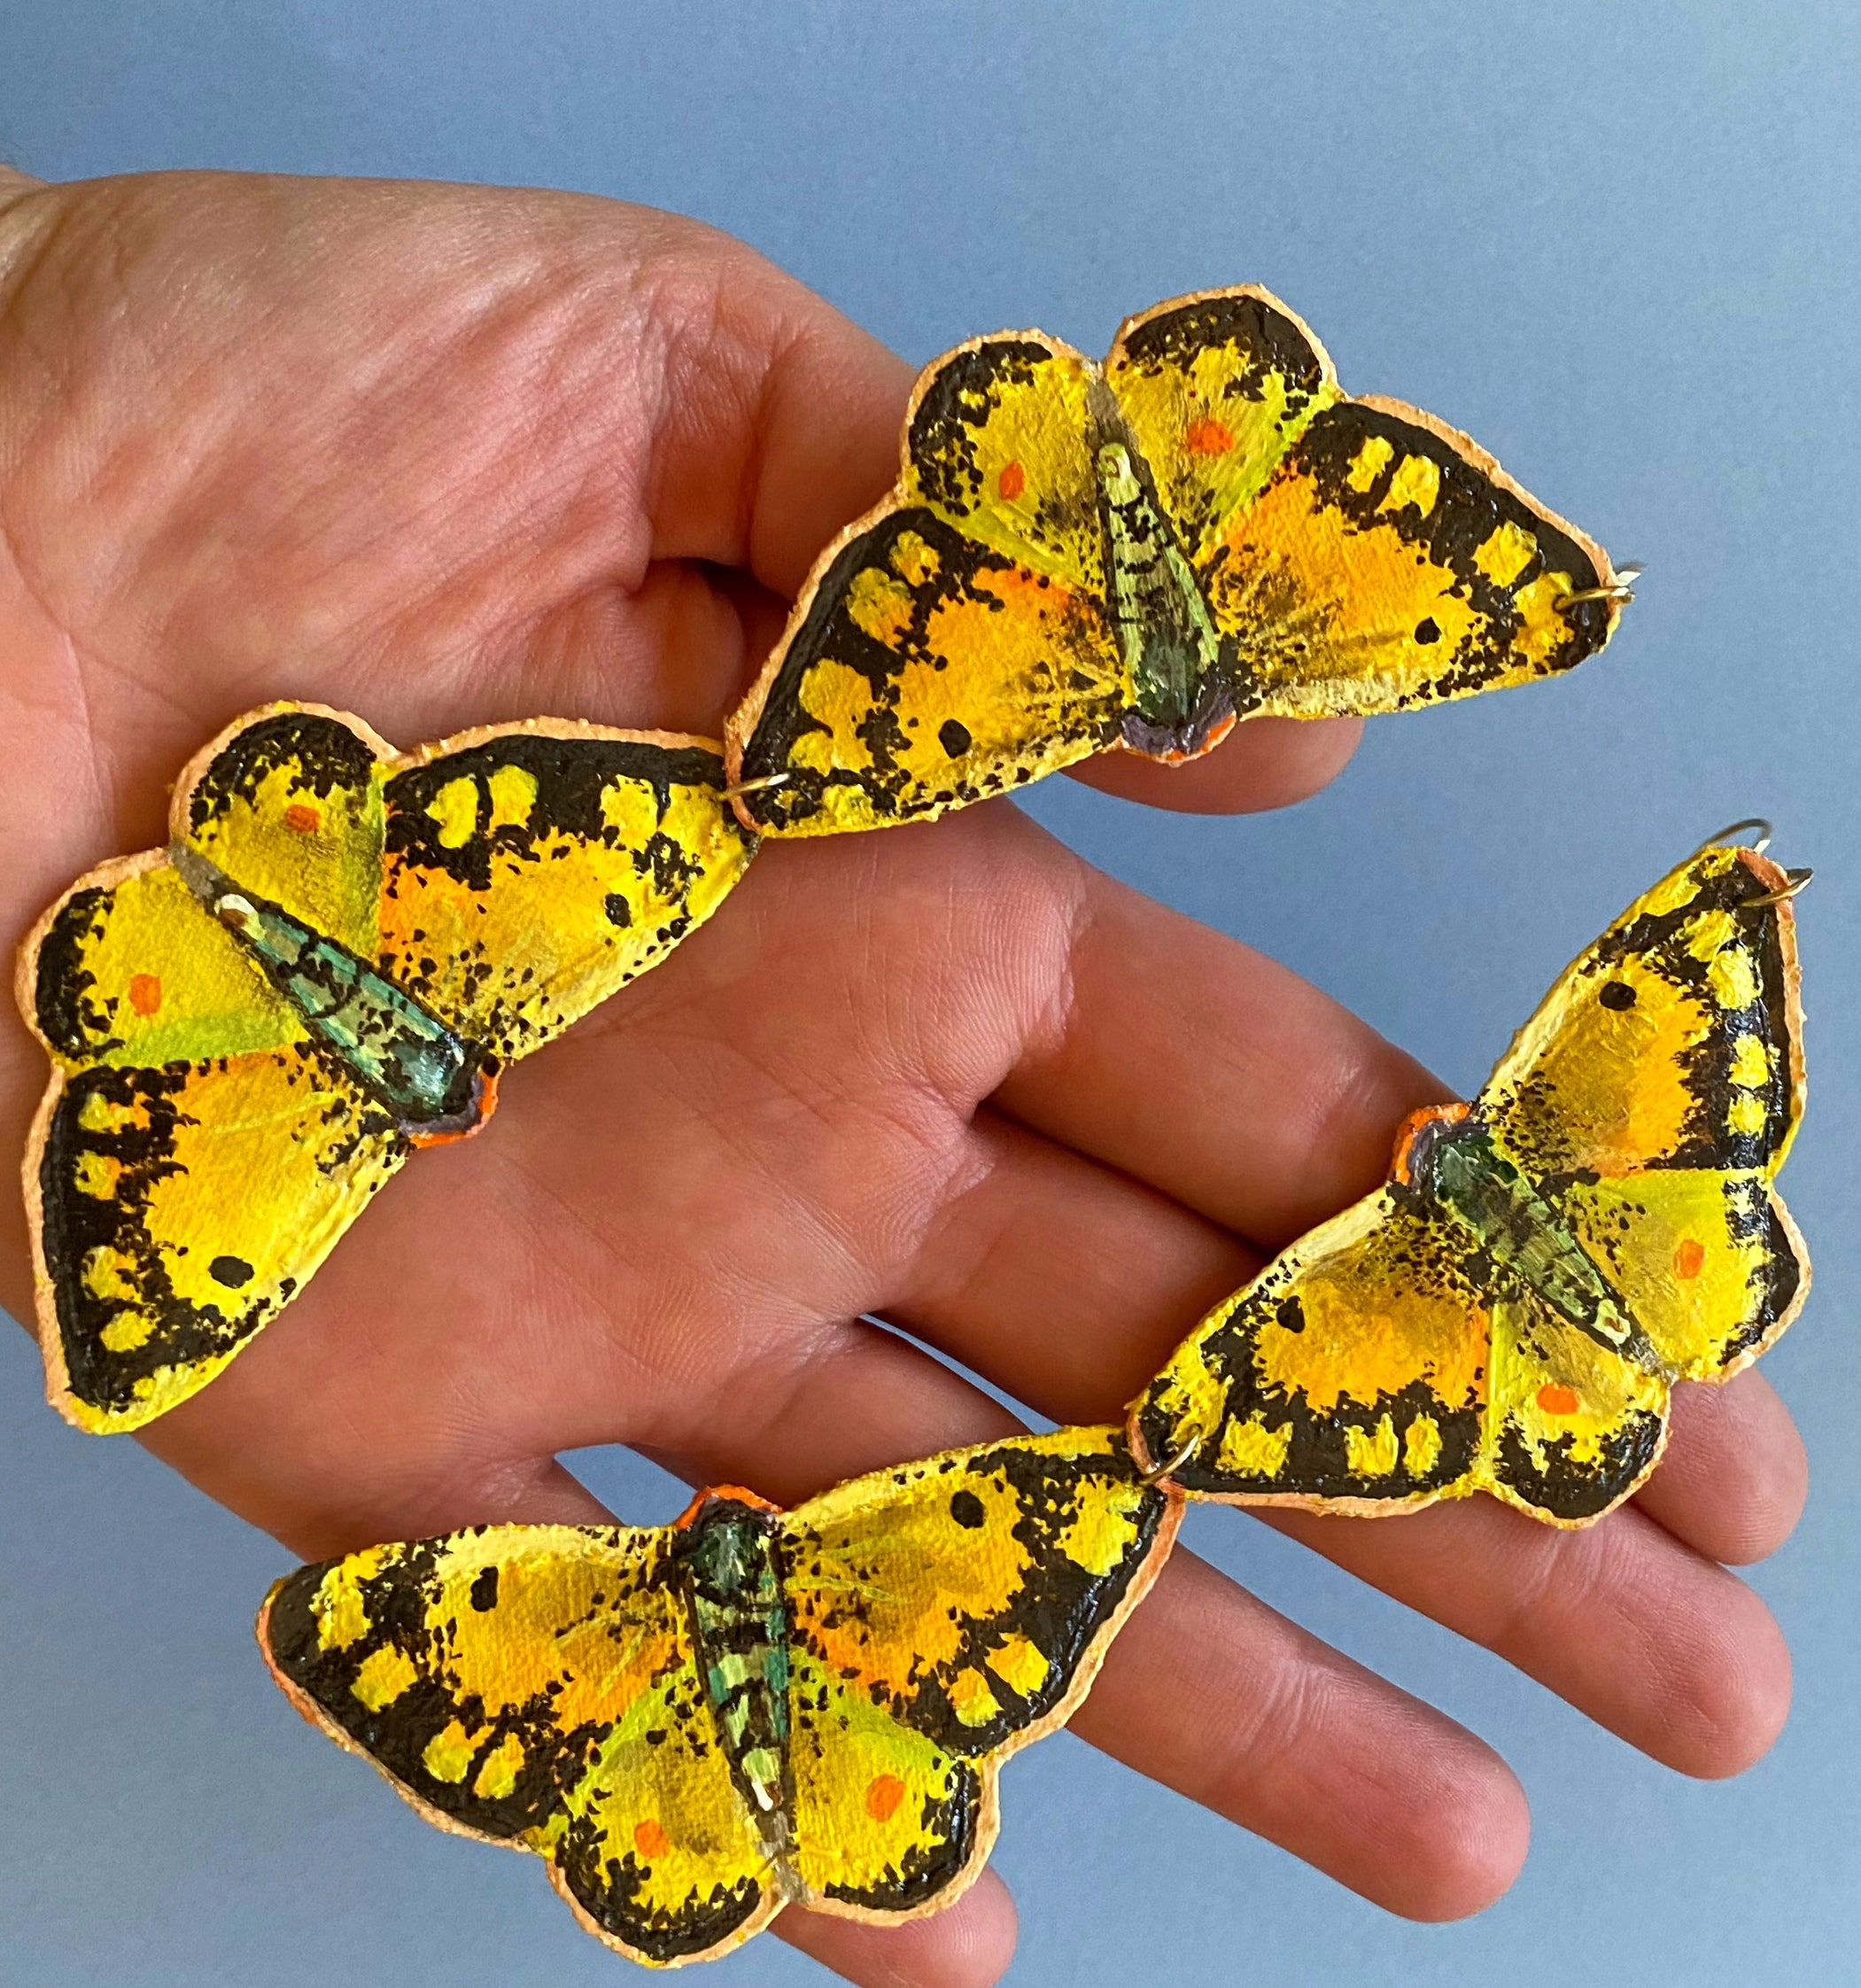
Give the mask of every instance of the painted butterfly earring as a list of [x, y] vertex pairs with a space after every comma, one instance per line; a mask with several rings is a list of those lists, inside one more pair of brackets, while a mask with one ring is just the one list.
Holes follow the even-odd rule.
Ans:
[[[1810, 1286], [1808, 1255], [1774, 1185], [1803, 1110], [1804, 1078], [1793, 897], [1810, 876], [1767, 860], [1768, 824], [1744, 821], [1706, 846], [1628, 909], [1562, 975], [1473, 1102], [1420, 1111], [1400, 1130], [1389, 1183], [1293, 1245], [1201, 1323], [1130, 1411], [1137, 1458], [1173, 1457], [1172, 1479], [1198, 1497], [1381, 1515], [1484, 1489], [1556, 1526], [1588, 1525], [1633, 1493], [1661, 1456], [1674, 1380], [1724, 1381], [1758, 1357], [1796, 1316]], [[1764, 831], [1754, 846], [1721, 846], [1749, 828]]]
[[168, 847], [109, 863], [82, 878], [39, 921], [20, 954], [19, 1004], [54, 1065], [26, 1155], [25, 1179], [49, 1396], [66, 1418], [96, 1433], [136, 1429], [197, 1392], [294, 1295], [414, 1146], [470, 1135], [491, 1115], [500, 1066], [528, 1054], [662, 958], [733, 888], [756, 848], [722, 798], [722, 760], [710, 741], [548, 720], [485, 728], [401, 756], [361, 721], [317, 705], [276, 704], [239, 719], [190, 763], [174, 790]]
[[1175, 762], [1208, 751], [1238, 719], [1262, 714], [1311, 718], [1391, 712], [1570, 669], [1608, 641], [1634, 574], [1520, 489], [1467, 437], [1401, 402], [1345, 397], [1316, 337], [1266, 291], [1249, 286], [1177, 299], [1126, 322], [1103, 366], [1040, 332], [1006, 332], [971, 341], [926, 369], [912, 395], [895, 490], [826, 548], [760, 678], [726, 726], [732, 792], [745, 825], [774, 835], [834, 833], [928, 817], [1018, 786], [1113, 746]]
[[981, 1874], [998, 1829], [997, 1774], [1009, 1754], [1064, 1723], [1082, 1699], [1117, 1630], [1162, 1568], [1181, 1518], [1183, 1497], [1136, 1471], [1119, 1430], [1074, 1428], [959, 1450], [851, 1480], [787, 1513], [736, 1489], [703, 1493], [673, 1527], [487, 1526], [424, 1543], [384, 1546], [304, 1569], [276, 1586], [260, 1616], [258, 1636], [274, 1675], [306, 1719], [374, 1762], [415, 1809], [444, 1828], [540, 1853], [584, 1926], [632, 1959], [665, 1966], [720, 1955], [752, 1936], [787, 1905], [887, 1924], [942, 1908]]

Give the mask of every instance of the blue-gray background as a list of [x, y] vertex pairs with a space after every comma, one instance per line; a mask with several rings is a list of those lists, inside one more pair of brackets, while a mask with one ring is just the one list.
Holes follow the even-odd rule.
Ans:
[[[1756, 1580], [1795, 1646], [1797, 1707], [1776, 1751], [1740, 1782], [1694, 1786], [1651, 1764], [1507, 1669], [1229, 1513], [1198, 1514], [1197, 1542], [1285, 1610], [1494, 1740], [1522, 1772], [1538, 1821], [1531, 1864], [1509, 1897], [1471, 1923], [1412, 1928], [1064, 1737], [1011, 1767], [1000, 1862], [1022, 1902], [1022, 1985], [1214, 1976], [1253, 1984], [1751, 1984], [1849, 1982], [1861, 1889], [1861, 1715], [1857, 1715], [1854, 1158], [1861, 1150], [1854, 629], [1861, 224], [1861, 10], [1832, 4], [987, 4], [581, 0], [9, 0], [0, 16], [0, 154], [50, 177], [184, 164], [551, 183], [684, 209], [745, 237], [915, 360], [994, 326], [1035, 322], [1097, 351], [1126, 312], [1204, 285], [1262, 280], [1321, 328], [1348, 386], [1406, 397], [1472, 431], [1543, 497], [1650, 573], [1609, 655], [1565, 683], [1376, 725], [1335, 789], [1283, 818], [1218, 822], [1149, 814], [1053, 781], [1035, 812], [1120, 875], [1287, 959], [1463, 1086], [1474, 1084], [1568, 956], [1694, 843], [1734, 816], [1776, 815], [1781, 859], [1818, 867], [1803, 919], [1815, 1105], [1787, 1184], [1818, 1262], [1809, 1315], [1766, 1366], [1806, 1428], [1818, 1483], [1804, 1526]], [[264, 1678], [246, 1624], [285, 1556], [126, 1444], [86, 1441], [44, 1412], [28, 1342], [0, 1332], [0, 1968], [19, 1983], [425, 1988], [613, 1981], [625, 1967], [578, 1933], [532, 1864], [443, 1838], [299, 1722]], [[642, 1464], [601, 1456], [588, 1474], [632, 1518], [669, 1517], [675, 1495]], [[818, 1980], [811, 1964], [764, 1940], [720, 1969], [723, 1984]]]

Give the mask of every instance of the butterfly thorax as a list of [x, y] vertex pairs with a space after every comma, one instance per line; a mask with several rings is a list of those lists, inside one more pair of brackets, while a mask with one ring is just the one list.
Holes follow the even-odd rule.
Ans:
[[1645, 1340], [1619, 1294], [1577, 1239], [1553, 1198], [1498, 1150], [1490, 1130], [1477, 1112], [1462, 1110], [1419, 1113], [1405, 1126], [1398, 1145], [1396, 1180], [1473, 1237], [1497, 1286], [1525, 1289], [1560, 1316], [1614, 1351], [1645, 1350]]
[[175, 845], [170, 858], [198, 900], [234, 936], [303, 1021], [320, 1046], [340, 1060], [355, 1079], [392, 1114], [404, 1133], [423, 1144], [473, 1131], [490, 1114], [494, 1097], [495, 1058], [482, 1045], [454, 1030], [411, 995], [359, 956], [269, 901], [243, 890], [210, 863], [183, 845]]
[[683, 1574], [694, 1643], [725, 1755], [774, 1861], [784, 1866], [789, 1848], [788, 1702], [788, 1629], [775, 1514], [728, 1496], [709, 1499], [680, 1532], [675, 1549]]
[[1108, 439], [1096, 452], [1108, 596], [1122, 661], [1134, 686], [1134, 707], [1122, 726], [1126, 744], [1152, 756], [1183, 759], [1204, 750], [1233, 722], [1233, 699], [1221, 664], [1219, 641], [1190, 563], [1147, 482], [1139, 473], [1131, 444]]

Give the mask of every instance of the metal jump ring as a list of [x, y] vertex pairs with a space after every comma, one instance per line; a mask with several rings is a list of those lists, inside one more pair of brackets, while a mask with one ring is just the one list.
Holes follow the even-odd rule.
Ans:
[[1638, 563], [1629, 563], [1617, 569], [1612, 584], [1579, 590], [1558, 596], [1553, 603], [1555, 609], [1561, 611], [1578, 603], [1593, 601], [1625, 603], [1634, 598], [1633, 586], [1643, 575], [1645, 568]]

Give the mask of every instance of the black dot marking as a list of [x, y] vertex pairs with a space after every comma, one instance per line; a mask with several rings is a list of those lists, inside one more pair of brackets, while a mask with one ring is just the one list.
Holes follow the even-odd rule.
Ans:
[[1605, 983], [1600, 990], [1598, 998], [1605, 1007], [1617, 1011], [1627, 1010], [1636, 1006], [1637, 995], [1633, 987], [1621, 981], [1611, 981]]
[[253, 1275], [253, 1267], [244, 1260], [226, 1254], [213, 1259], [208, 1266], [210, 1274], [217, 1282], [229, 1288], [237, 1289], [248, 1283]]
[[1414, 639], [1418, 644], [1431, 645], [1439, 641], [1441, 633], [1438, 624], [1431, 617], [1426, 617], [1417, 625], [1414, 633]]
[[948, 756], [954, 759], [968, 752], [973, 745], [972, 735], [967, 728], [954, 718], [945, 720], [940, 727], [938, 734], [940, 742]]
[[632, 918], [631, 905], [625, 897], [619, 893], [609, 894], [605, 900], [605, 912], [610, 922], [620, 928], [632, 925]]
[[1277, 1309], [1276, 1316], [1276, 1321], [1283, 1330], [1294, 1333], [1303, 1332], [1305, 1322], [1300, 1301], [1296, 1296], [1284, 1299]]
[[985, 1524], [986, 1513], [981, 1500], [969, 1490], [960, 1490], [952, 1496], [950, 1505], [950, 1516], [957, 1524], [967, 1529], [979, 1529]]
[[498, 1596], [499, 1570], [494, 1565], [481, 1569], [471, 1586], [469, 1597], [473, 1609], [479, 1612], [488, 1612], [495, 1607]]

